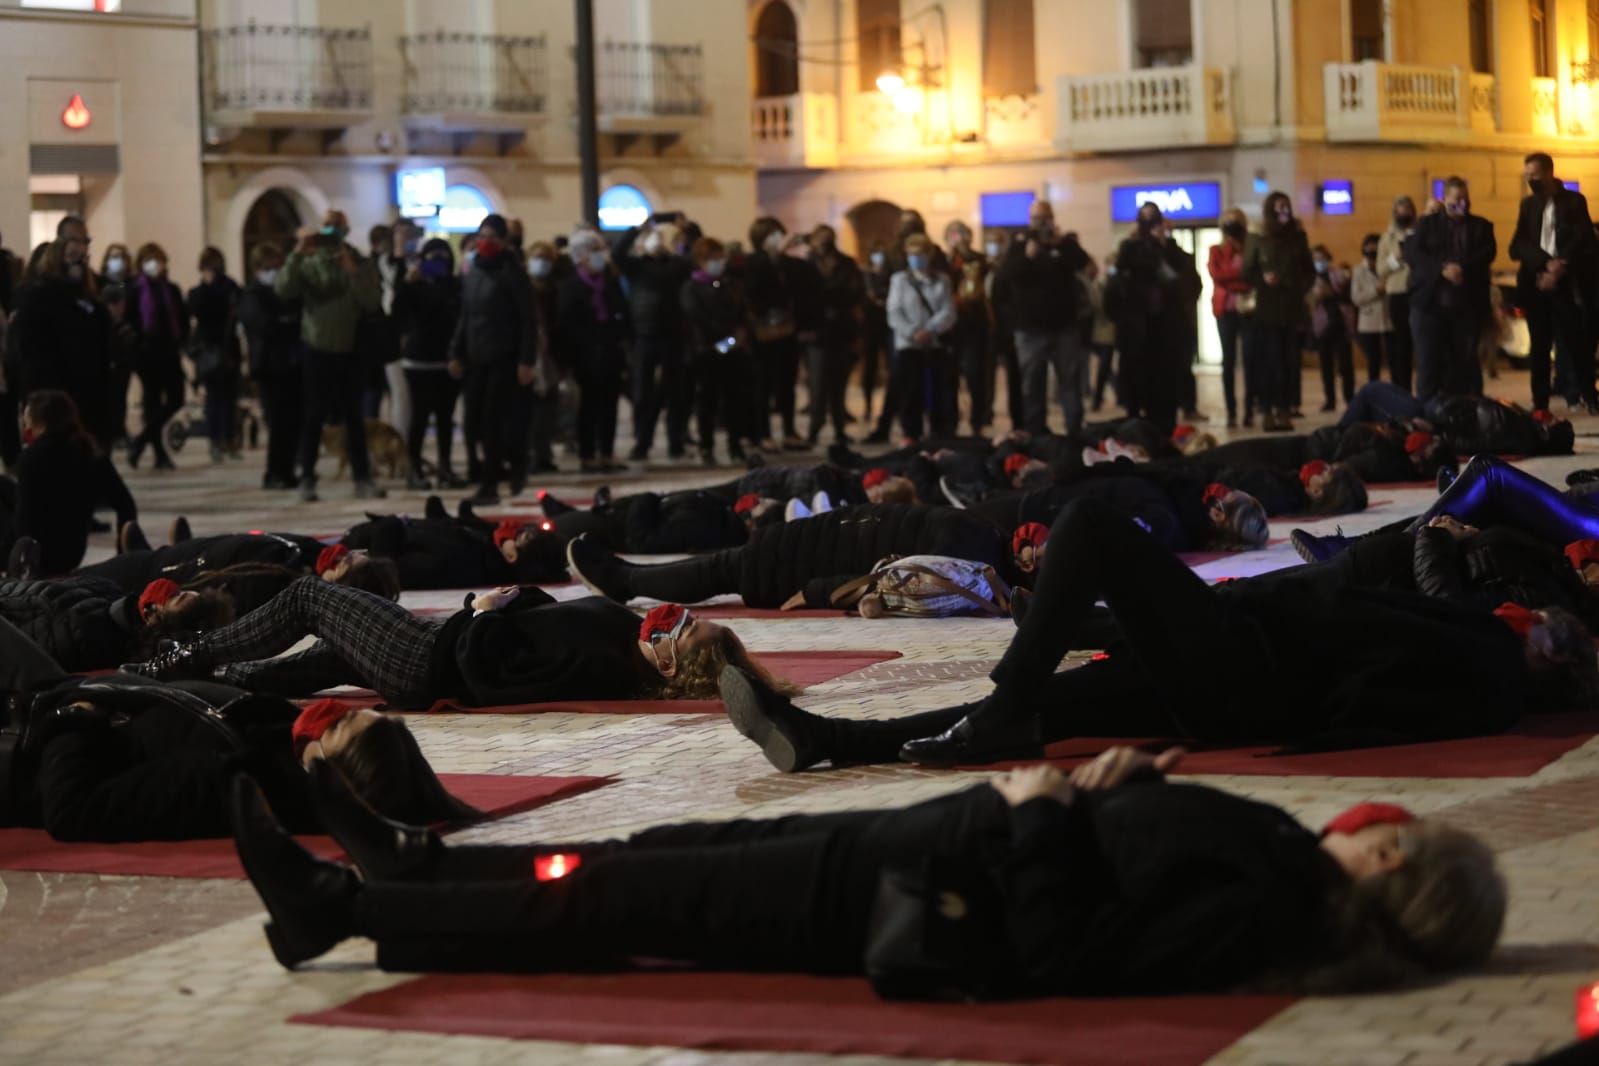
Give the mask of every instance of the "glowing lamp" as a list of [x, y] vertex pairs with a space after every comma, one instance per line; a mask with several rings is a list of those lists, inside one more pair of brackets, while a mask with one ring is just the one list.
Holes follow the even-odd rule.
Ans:
[[554, 527], [553, 523], [547, 520], [540, 523], [541, 530], [546, 531], [553, 531]]
[[563, 878], [581, 865], [581, 856], [575, 853], [554, 853], [547, 855], [539, 856], [534, 859], [534, 872], [536, 880], [543, 882], [551, 881]]
[[1585, 1039], [1599, 1036], [1599, 982], [1580, 987], [1575, 994], [1575, 1020], [1578, 1037]]
[[905, 88], [905, 80], [898, 72], [886, 71], [877, 76], [875, 83], [878, 90], [886, 95], [893, 97], [898, 96]]
[[67, 128], [73, 130], [81, 130], [89, 126], [92, 120], [92, 114], [83, 101], [80, 94], [74, 94], [60, 116], [62, 124]]

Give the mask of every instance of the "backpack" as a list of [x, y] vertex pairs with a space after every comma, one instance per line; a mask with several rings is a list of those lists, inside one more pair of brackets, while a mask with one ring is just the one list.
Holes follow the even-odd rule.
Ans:
[[905, 617], [946, 617], [964, 614], [1008, 615], [1010, 610], [1010, 590], [991, 565], [940, 555], [915, 555], [902, 557], [892, 555], [876, 563], [869, 574], [839, 586], [830, 597], [832, 605], [845, 608], [858, 607], [869, 617], [867, 603], [880, 603], [883, 614]]

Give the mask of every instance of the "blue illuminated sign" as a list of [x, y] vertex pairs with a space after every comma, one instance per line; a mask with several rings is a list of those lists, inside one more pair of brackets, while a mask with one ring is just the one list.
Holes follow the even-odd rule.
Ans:
[[609, 187], [599, 195], [598, 214], [600, 229], [610, 231], [625, 230], [642, 225], [649, 220], [652, 213], [650, 202], [640, 190], [631, 185], [621, 184]]
[[406, 218], [431, 218], [436, 216], [446, 200], [446, 175], [443, 167], [402, 168], [395, 173], [396, 197], [399, 213]]
[[1024, 227], [1028, 225], [1030, 209], [1036, 198], [1036, 194], [1030, 191], [985, 193], [980, 195], [980, 219], [982, 227]]
[[1354, 197], [1352, 181], [1337, 179], [1325, 181], [1320, 186], [1318, 196], [1321, 213], [1325, 215], [1350, 215], [1354, 213]]
[[1213, 181], [1169, 185], [1141, 186], [1120, 186], [1111, 188], [1111, 211], [1113, 223], [1130, 223], [1136, 221], [1138, 209], [1145, 203], [1152, 203], [1159, 207], [1164, 218], [1169, 221], [1199, 221], [1214, 220], [1220, 215], [1222, 207], [1221, 185]]

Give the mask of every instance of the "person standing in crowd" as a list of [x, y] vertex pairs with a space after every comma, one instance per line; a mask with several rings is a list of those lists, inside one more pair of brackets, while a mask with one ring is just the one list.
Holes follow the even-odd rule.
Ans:
[[8, 389], [19, 407], [35, 389], [59, 389], [71, 396], [87, 429], [104, 450], [118, 436], [109, 418], [109, 357], [110, 329], [108, 315], [99, 299], [88, 261], [90, 239], [84, 221], [71, 215], [58, 224], [56, 240], [47, 245], [30, 282], [15, 292], [15, 315], [9, 331], [15, 359], [7, 361]]
[[1116, 257], [1116, 275], [1109, 293], [1117, 324], [1117, 339], [1121, 360], [1121, 399], [1131, 416], [1141, 415], [1168, 433], [1175, 425], [1195, 342], [1195, 302], [1201, 287], [1194, 260], [1174, 244], [1166, 234], [1160, 207], [1147, 202], [1138, 208], [1136, 232], [1122, 242]]
[[1243, 426], [1252, 427], [1254, 408], [1258, 400], [1250, 366], [1240, 355], [1245, 316], [1240, 309], [1240, 298], [1247, 299], [1252, 287], [1243, 278], [1244, 253], [1248, 232], [1246, 217], [1241, 209], [1235, 207], [1227, 210], [1221, 218], [1222, 241], [1209, 249], [1207, 269], [1212, 281], [1212, 310], [1216, 321], [1222, 356], [1221, 368], [1227, 428], [1239, 426], [1236, 382], [1238, 368], [1243, 371]]
[[1274, 190], [1263, 203], [1263, 230], [1250, 235], [1245, 247], [1243, 277], [1256, 293], [1256, 308], [1250, 324], [1259, 360], [1257, 386], [1263, 415], [1262, 428], [1268, 431], [1292, 431], [1290, 415], [1300, 376], [1300, 339], [1308, 314], [1306, 298], [1316, 276], [1306, 234], [1296, 218], [1288, 194]]
[[234, 459], [243, 459], [238, 423], [240, 360], [237, 333], [237, 308], [241, 287], [227, 274], [225, 258], [220, 249], [209, 245], [201, 254], [198, 264], [200, 283], [189, 291], [186, 302], [187, 312], [193, 319], [193, 332], [189, 350], [194, 372], [194, 384], [204, 390], [204, 406], [211, 462], [220, 462], [224, 456]]
[[1425, 401], [1440, 395], [1481, 395], [1482, 370], [1478, 357], [1478, 336], [1491, 318], [1491, 268], [1498, 249], [1491, 221], [1471, 213], [1469, 187], [1464, 179], [1453, 175], [1445, 181], [1442, 211], [1423, 218], [1404, 250], [1411, 269], [1411, 321], [1417, 344], [1416, 396]]
[[1312, 309], [1312, 333], [1316, 343], [1324, 391], [1323, 413], [1336, 410], [1335, 384], [1341, 380], [1343, 398], [1346, 406], [1352, 401], [1354, 392], [1354, 373], [1350, 333], [1352, 312], [1349, 273], [1335, 263], [1331, 252], [1324, 244], [1313, 248], [1313, 265], [1316, 275], [1311, 291]]
[[880, 369], [884, 374], [884, 399], [874, 428], [866, 438], [867, 443], [884, 443], [888, 441], [896, 408], [892, 391], [894, 349], [893, 334], [887, 323], [886, 306], [893, 272], [886, 249], [881, 242], [874, 242], [868, 254], [868, 267], [863, 271], [865, 331], [863, 350], [862, 387], [865, 399], [865, 422], [872, 422], [872, 397], [878, 383]]
[[1557, 343], [1572, 377], [1571, 392], [1589, 413], [1599, 413], [1594, 386], [1594, 301], [1599, 263], [1599, 245], [1584, 195], [1569, 189], [1555, 176], [1553, 159], [1540, 151], [1524, 158], [1524, 176], [1531, 193], [1521, 201], [1516, 229], [1510, 247], [1510, 258], [1518, 262], [1517, 296], [1528, 322], [1530, 337], [1531, 400], [1534, 411], [1548, 411], [1550, 394], [1550, 350]]
[[887, 318], [895, 338], [895, 388], [900, 404], [902, 430], [910, 441], [919, 440], [923, 433], [923, 414], [929, 395], [933, 404], [933, 425], [953, 425], [950, 410], [956, 397], [945, 386], [949, 381], [948, 363], [953, 359], [947, 346], [947, 335], [957, 323], [949, 276], [934, 267], [930, 242], [924, 234], [912, 233], [905, 242], [906, 268], [893, 274], [886, 308]]
[[361, 315], [379, 309], [380, 286], [376, 268], [347, 243], [349, 225], [343, 211], [329, 210], [318, 230], [305, 233], [275, 280], [275, 291], [281, 298], [301, 301], [304, 348], [304, 415], [299, 454], [301, 499], [308, 502], [318, 500], [316, 467], [323, 427], [326, 422], [343, 423], [356, 499], [377, 498], [386, 494], [373, 482], [361, 404], [365, 373], [356, 345]]
[[1102, 411], [1106, 389], [1113, 379], [1116, 341], [1116, 326], [1105, 305], [1108, 277], [1108, 272], [1091, 258], [1080, 275], [1088, 301], [1088, 309], [1092, 319], [1089, 329], [1088, 343], [1094, 358], [1092, 377], [1090, 410], [1096, 413]]
[[[395, 287], [403, 276], [404, 264], [393, 255], [395, 230], [386, 224], [378, 224], [368, 228], [368, 258], [378, 279], [379, 298], [377, 307], [361, 314], [357, 330], [356, 351], [363, 367], [361, 406], [364, 418], [375, 419], [380, 417], [384, 396], [388, 391], [387, 370], [396, 361], [398, 354], [398, 338], [389, 317]], [[398, 418], [404, 403], [402, 397], [391, 409], [390, 424], [403, 433], [406, 423]]]
[[0, 318], [6, 318], [15, 308], [15, 295], [20, 273], [20, 263], [17, 256], [3, 245], [3, 235], [0, 235]]
[[508, 228], [503, 217], [493, 213], [485, 217], [478, 232], [472, 269], [462, 277], [460, 310], [449, 352], [449, 373], [464, 384], [465, 436], [479, 448], [479, 487], [471, 501], [488, 506], [499, 502], [500, 480], [508, 478], [510, 495], [518, 495], [525, 485], [527, 461], [526, 404], [520, 403], [519, 390], [530, 388], [542, 339], [530, 281], [520, 256], [513, 253], [507, 244]]
[[1410, 269], [1404, 254], [1404, 245], [1414, 232], [1417, 222], [1417, 209], [1411, 197], [1403, 195], [1394, 199], [1391, 225], [1381, 236], [1378, 246], [1376, 269], [1386, 294], [1388, 318], [1392, 328], [1387, 353], [1391, 381], [1408, 392], [1412, 386], [1415, 344], [1410, 309]]
[[107, 357], [107, 377], [106, 422], [102, 435], [108, 443], [102, 443], [102, 450], [108, 452], [113, 445], [129, 443], [126, 427], [129, 385], [138, 351], [140, 338], [130, 313], [127, 286], [113, 281], [100, 290], [101, 301], [107, 313], [110, 332], [106, 347]]
[[993, 375], [989, 345], [989, 311], [987, 293], [988, 260], [982, 252], [973, 247], [971, 228], [964, 222], [956, 219], [945, 228], [948, 268], [957, 314], [957, 323], [950, 336], [955, 365], [965, 383], [969, 402], [969, 419], [972, 436], [983, 436], [992, 422], [992, 401], [991, 390]]
[[558, 266], [564, 259], [559, 257], [554, 244], [538, 240], [527, 250], [526, 263], [541, 335], [545, 338], [536, 364], [535, 379], [529, 394], [528, 431], [529, 473], [540, 474], [557, 472], [553, 448], [560, 418], [560, 385], [565, 373], [554, 329], [558, 320]]
[[617, 412], [625, 363], [625, 345], [630, 334], [626, 302], [618, 279], [610, 268], [603, 239], [595, 231], [584, 229], [573, 234], [568, 245], [576, 270], [561, 285], [558, 316], [559, 346], [569, 359], [580, 390], [578, 432], [580, 464], [583, 472], [615, 472], [626, 469], [614, 461]]
[[1350, 295], [1357, 314], [1357, 341], [1367, 360], [1369, 381], [1380, 380], [1385, 353], [1391, 350], [1393, 327], [1388, 312], [1388, 302], [1383, 282], [1378, 270], [1381, 242], [1380, 234], [1367, 233], [1362, 241], [1362, 259], [1352, 273]]
[[1077, 327], [1080, 302], [1077, 275], [1088, 259], [1075, 239], [1058, 235], [1050, 203], [1039, 200], [1032, 205], [1029, 230], [1023, 240], [1014, 241], [999, 269], [1004, 311], [1013, 327], [1025, 410], [1021, 428], [1035, 434], [1048, 433], [1048, 378], [1050, 367], [1054, 367], [1068, 434], [1080, 431], [1083, 422], [1082, 379], [1084, 357], [1082, 341]]
[[754, 362], [756, 377], [756, 408], [761, 449], [772, 450], [779, 446], [770, 433], [770, 415], [774, 408], [782, 422], [783, 447], [804, 447], [795, 427], [795, 392], [800, 342], [799, 303], [802, 295], [797, 289], [798, 261], [786, 253], [804, 238], [789, 238], [783, 225], [776, 219], [765, 215], [753, 222], [748, 233], [752, 248], [743, 265], [745, 293], [753, 314]]
[[654, 443], [657, 420], [665, 412], [668, 458], [679, 461], [685, 453], [686, 415], [681, 397], [683, 389], [683, 325], [679, 294], [692, 268], [677, 249], [685, 217], [680, 213], [655, 214], [644, 226], [628, 229], [613, 249], [612, 260], [625, 281], [633, 339], [631, 372], [634, 443], [628, 457], [634, 461], [645, 461]]
[[249, 253], [250, 278], [238, 300], [237, 317], [244, 336], [249, 374], [255, 383], [268, 433], [266, 464], [261, 486], [267, 490], [291, 489], [297, 484], [295, 463], [301, 437], [303, 358], [301, 336], [301, 308], [297, 302], [279, 297], [274, 287], [284, 263], [284, 253], [274, 242], [256, 244]]
[[1007, 413], [1013, 429], [1021, 428], [1025, 409], [1022, 390], [1022, 376], [1019, 369], [1014, 330], [1008, 308], [1008, 292], [1000, 274], [1011, 244], [995, 233], [984, 246], [990, 266], [986, 287], [990, 317], [989, 347], [993, 374], [988, 383], [987, 392], [990, 397], [997, 397], [997, 375], [1000, 368], [1005, 370]]
[[127, 246], [121, 243], [113, 243], [108, 245], [103, 256], [100, 271], [96, 278], [97, 287], [103, 289], [106, 285], [114, 283], [126, 285], [129, 281], [132, 264], [132, 255]]
[[834, 228], [825, 224], [816, 226], [808, 238], [811, 258], [820, 286], [821, 319], [817, 343], [811, 349], [812, 356], [807, 371], [810, 384], [809, 443], [814, 446], [828, 417], [832, 418], [836, 441], [848, 444], [846, 397], [849, 376], [853, 365], [865, 291], [860, 269], [855, 260], [838, 250]]
[[749, 408], [752, 397], [753, 381], [748, 343], [750, 314], [739, 287], [726, 276], [727, 252], [721, 242], [704, 236], [696, 241], [692, 251], [695, 268], [679, 293], [686, 329], [689, 377], [695, 405], [700, 457], [704, 466], [715, 466], [714, 437], [719, 415], [727, 435], [729, 459], [743, 461], [749, 440]]
[[[410, 399], [407, 444], [409, 460], [408, 489], [422, 492], [436, 485], [441, 488], [462, 488], [467, 483], [453, 471], [454, 412], [461, 385], [449, 371], [452, 342], [462, 315], [462, 280], [456, 275], [454, 256], [448, 241], [434, 237], [421, 246], [419, 260], [402, 281], [393, 298], [392, 315], [400, 342], [400, 361]], [[423, 445], [430, 420], [434, 425], [437, 461], [431, 481], [424, 473]]]
[[175, 470], [163, 440], [165, 426], [184, 406], [186, 389], [180, 354], [187, 345], [190, 327], [181, 290], [168, 278], [168, 258], [161, 245], [147, 241], [137, 252], [140, 275], [134, 282], [132, 293], [136, 327], [142, 336], [135, 368], [143, 396], [144, 430], [133, 440], [128, 457], [130, 467], [137, 468], [146, 446], [153, 450], [155, 470]]

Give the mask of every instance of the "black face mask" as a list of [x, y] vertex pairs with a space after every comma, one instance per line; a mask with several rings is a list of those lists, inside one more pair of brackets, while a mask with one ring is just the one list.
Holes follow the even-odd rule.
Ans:
[[1137, 227], [1140, 232], [1146, 234], [1152, 233], [1161, 223], [1161, 219], [1152, 217], [1140, 216], [1137, 221]]
[[1229, 223], [1223, 227], [1223, 233], [1228, 237], [1238, 240], [1244, 240], [1247, 236], [1247, 228], [1244, 224], [1236, 223]]
[[1377, 246], [1368, 246], [1362, 249], [1363, 257], [1368, 260], [1375, 261], [1377, 254]]
[[1395, 214], [1394, 219], [1397, 225], [1403, 228], [1408, 228], [1415, 220], [1414, 214], [1409, 212], [1401, 212]]

